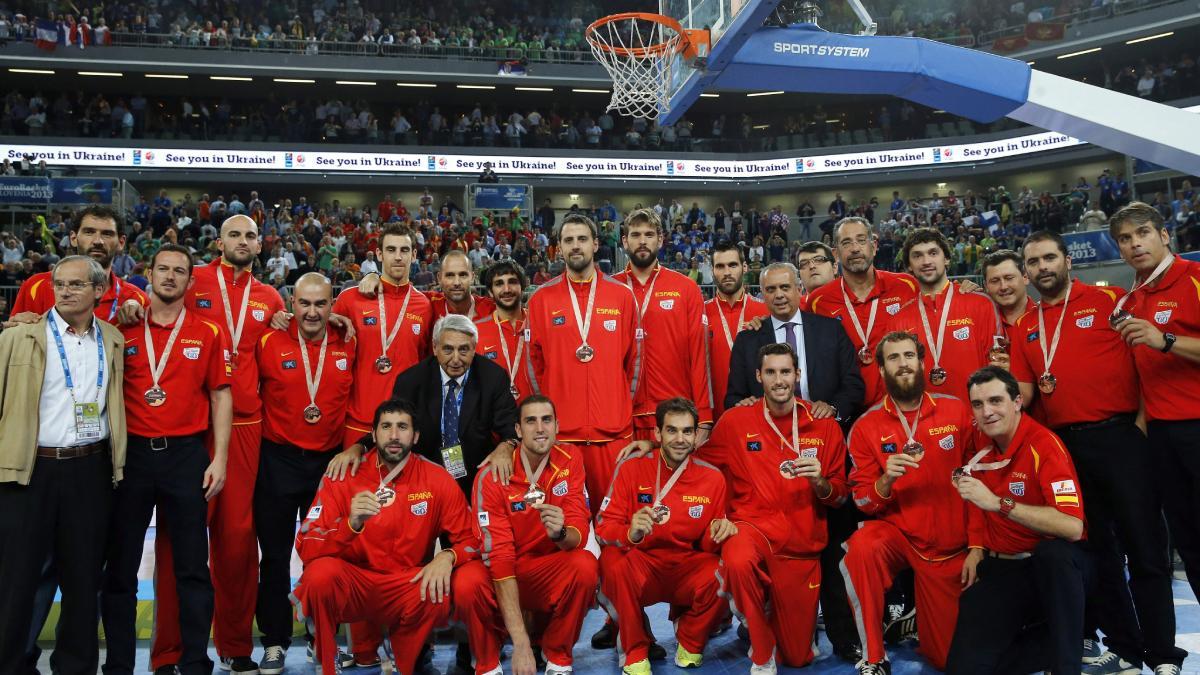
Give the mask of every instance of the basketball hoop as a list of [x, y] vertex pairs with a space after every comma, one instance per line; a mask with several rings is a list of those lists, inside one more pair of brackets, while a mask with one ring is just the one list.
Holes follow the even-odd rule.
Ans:
[[605, 16], [588, 26], [585, 36], [596, 58], [605, 68], [612, 79], [612, 95], [608, 108], [629, 116], [653, 119], [668, 109], [672, 66], [678, 56], [688, 59], [695, 58], [702, 47], [707, 49], [709, 39], [707, 30], [686, 30], [672, 17], [652, 13], [631, 12]]

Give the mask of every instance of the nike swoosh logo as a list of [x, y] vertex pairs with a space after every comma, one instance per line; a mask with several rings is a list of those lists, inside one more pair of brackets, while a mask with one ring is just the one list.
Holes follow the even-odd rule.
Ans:
[[486, 352], [491, 351], [495, 349], [494, 345], [490, 346], [487, 346], [483, 347], [483, 351]]
[[287, 351], [289, 352], [284, 352], [279, 355], [281, 356], [288, 356], [294, 353], [293, 351]]
[[207, 293], [205, 292], [197, 292], [194, 294], [198, 297], [207, 295]]
[[649, 490], [652, 488], [649, 486], [640, 486], [639, 484], [638, 490]]
[[746, 438], [754, 438], [759, 436], [759, 434], [757, 433], [752, 434], [748, 433], [746, 434]]
[[553, 316], [564, 313], [563, 312], [563, 310], [555, 310], [551, 312], [552, 317]]
[[815, 584], [809, 583], [808, 586], [809, 589], [819, 589], [820, 587], [820, 583]]
[[881, 437], [881, 441], [886, 441], [894, 437], [895, 434], [889, 434], [889, 435]]
[[362, 314], [365, 315], [367, 315], [372, 313], [376, 310], [370, 309], [368, 310], [362, 310]]

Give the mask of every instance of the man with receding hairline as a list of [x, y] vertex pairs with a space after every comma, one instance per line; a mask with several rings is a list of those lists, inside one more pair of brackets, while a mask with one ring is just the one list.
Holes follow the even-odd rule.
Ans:
[[[474, 280], [474, 270], [470, 259], [464, 251], [453, 249], [441, 256], [437, 280], [440, 290], [428, 292], [428, 296], [433, 309], [433, 322], [449, 314], [461, 314], [474, 321], [487, 316], [495, 310], [495, 303], [491, 298], [475, 295], [470, 291]], [[368, 274], [358, 284], [358, 289], [365, 297], [373, 297], [379, 288], [380, 276]]]

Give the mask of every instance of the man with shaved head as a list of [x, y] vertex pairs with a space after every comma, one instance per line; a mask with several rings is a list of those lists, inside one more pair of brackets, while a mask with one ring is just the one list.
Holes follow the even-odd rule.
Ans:
[[[440, 291], [432, 291], [427, 294], [433, 308], [433, 322], [449, 314], [457, 314], [465, 316], [473, 321], [489, 316], [496, 308], [495, 303], [491, 298], [474, 295], [471, 290], [474, 279], [474, 269], [470, 259], [462, 250], [451, 250], [441, 257], [437, 280]], [[376, 274], [368, 274], [359, 282], [358, 290], [367, 297], [373, 297], [380, 287], [380, 277]]]
[[257, 619], [265, 652], [259, 672], [281, 672], [292, 633], [290, 566], [295, 521], [308, 512], [330, 459], [341, 450], [344, 425], [354, 373], [356, 342], [328, 322], [333, 304], [333, 290], [328, 279], [315, 271], [299, 277], [293, 295], [293, 317], [286, 330], [268, 330], [256, 346], [263, 407], [263, 436], [253, 503], [254, 524], [262, 554], [258, 578]]

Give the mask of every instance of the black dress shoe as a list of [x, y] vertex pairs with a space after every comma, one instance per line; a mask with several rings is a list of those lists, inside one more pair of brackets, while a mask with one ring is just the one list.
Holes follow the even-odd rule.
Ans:
[[648, 658], [653, 661], [665, 660], [667, 654], [665, 648], [656, 642], [652, 641], [648, 648]]
[[850, 644], [838, 645], [833, 648], [834, 654], [844, 661], [851, 663], [856, 663], [863, 659], [863, 652], [861, 646], [857, 644], [851, 643]]
[[749, 635], [747, 625], [743, 622], [739, 622], [736, 631], [738, 638], [744, 641], [749, 641]]
[[617, 633], [617, 626], [610, 620], [606, 620], [605, 624], [591, 638], [591, 645], [593, 649], [612, 649], [616, 647]]

